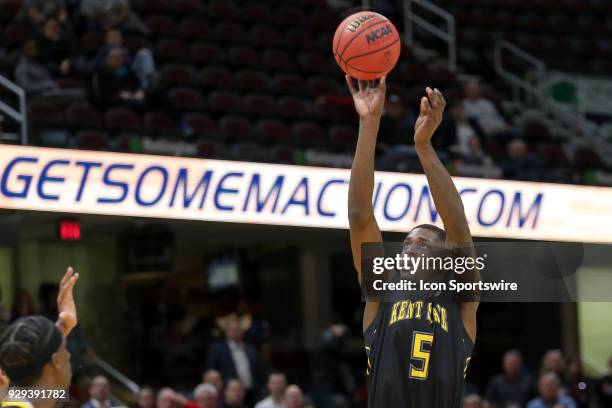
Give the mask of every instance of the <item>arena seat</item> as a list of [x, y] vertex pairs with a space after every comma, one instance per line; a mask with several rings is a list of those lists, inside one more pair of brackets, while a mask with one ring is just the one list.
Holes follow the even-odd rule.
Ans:
[[228, 52], [230, 64], [235, 67], [262, 68], [263, 66], [263, 62], [259, 53], [251, 47], [240, 46], [238, 47], [233, 47], [229, 48]]
[[204, 87], [209, 88], [213, 88], [230, 89], [234, 88], [233, 77], [230, 71], [225, 68], [221, 67], [206, 67], [199, 73], [198, 78], [200, 84]]
[[191, 57], [194, 62], [199, 65], [203, 65], [207, 66], [212, 65], [224, 65], [226, 57], [225, 52], [219, 47], [213, 44], [209, 44], [204, 42], [192, 44], [190, 51]]
[[195, 83], [196, 81], [195, 75], [190, 65], [178, 64], [170, 63], [162, 67], [160, 71], [160, 77], [161, 81], [164, 86], [185, 85], [190, 85]]
[[223, 135], [226, 139], [233, 140], [248, 140], [252, 138], [253, 132], [252, 126], [248, 120], [242, 117], [234, 116], [223, 117], [220, 121], [220, 128]]
[[143, 118], [143, 122], [145, 130], [150, 134], [155, 135], [173, 135], [178, 133], [178, 127], [176, 121], [172, 119], [169, 115], [164, 112], [160, 111], [150, 111], [145, 114]]
[[38, 126], [59, 126], [64, 123], [64, 115], [60, 107], [56, 104], [49, 102], [40, 100], [30, 102], [28, 106], [28, 118], [33, 125]]
[[197, 111], [202, 110], [204, 106], [203, 98], [199, 92], [193, 89], [184, 87], [177, 87], [170, 90], [168, 97], [171, 105], [175, 110], [180, 111]]
[[276, 105], [274, 100], [271, 96], [264, 94], [252, 93], [254, 94], [247, 94], [243, 99], [243, 105], [244, 109], [248, 115], [253, 116], [275, 116], [276, 112]]
[[93, 150], [100, 150], [104, 151], [109, 149], [109, 140], [107, 134], [104, 132], [92, 130], [83, 130], [78, 132], [75, 136], [75, 140], [77, 147], [82, 149]]
[[272, 26], [257, 25], [252, 28], [248, 34], [247, 39], [248, 43], [254, 46], [277, 47], [282, 43], [283, 38], [277, 29]]
[[129, 109], [121, 107], [108, 109], [105, 114], [105, 119], [107, 128], [112, 131], [138, 131], [142, 129], [142, 124], [140, 118], [136, 113]]
[[242, 107], [241, 101], [238, 95], [234, 93], [225, 91], [216, 91], [209, 94], [208, 99], [208, 106], [211, 111], [228, 113], [231, 112], [239, 112]]
[[234, 84], [239, 90], [244, 91], [264, 91], [268, 88], [269, 84], [269, 79], [267, 75], [262, 71], [258, 71], [250, 69], [245, 69], [239, 71], [235, 73], [234, 78]]
[[283, 42], [285, 45], [287, 47], [294, 50], [303, 50], [307, 49], [314, 41], [313, 37], [309, 32], [305, 30], [292, 28], [285, 32], [283, 36]]
[[20, 23], [9, 23], [4, 29], [2, 33], [2, 43], [5, 47], [10, 48], [19, 47], [29, 38], [30, 34], [30, 29], [27, 25]]
[[286, 143], [289, 138], [291, 133], [289, 128], [281, 121], [272, 119], [265, 119], [260, 121], [256, 125], [256, 129], [260, 139], [267, 141], [276, 142], [280, 141]]
[[289, 53], [279, 50], [265, 50], [262, 56], [264, 67], [267, 71], [279, 71], [292, 72], [296, 67], [294, 59]]
[[206, 15], [211, 17], [215, 19], [228, 20], [235, 19], [238, 15], [238, 10], [235, 4], [232, 2], [221, 0], [212, 0], [207, 6], [206, 11]]
[[315, 96], [319, 95], [330, 94], [335, 95], [339, 93], [339, 89], [338, 82], [328, 78], [329, 77], [311, 77], [307, 82], [308, 89], [311, 95]]
[[297, 96], [301, 96], [306, 94], [307, 90], [304, 81], [302, 77], [296, 74], [279, 74], [274, 76], [271, 82], [271, 87], [276, 93], [281, 94], [285, 94]]
[[298, 59], [300, 68], [302, 72], [310, 74], [329, 74], [336, 73], [336, 67], [331, 64], [336, 65], [330, 52], [327, 58], [320, 54], [316, 53], [303, 53], [298, 55]]
[[205, 20], [189, 17], [187, 17], [180, 22], [177, 28], [177, 32], [184, 38], [188, 40], [210, 40], [212, 36], [209, 26]]
[[241, 21], [248, 22], [270, 23], [273, 21], [272, 16], [273, 14], [270, 8], [267, 4], [255, 1], [251, 1], [246, 4], [240, 8], [240, 12], [239, 17]]
[[[201, 1], [195, 0], [176, 0], [174, 6], [174, 14], [181, 16], [199, 16], [204, 12], [204, 8]], [[201, 27], [202, 29], [205, 27]]]
[[278, 109], [281, 115], [287, 118], [306, 118], [310, 116], [312, 112], [307, 103], [300, 99], [291, 97], [284, 97], [279, 99], [278, 104]]
[[280, 26], [289, 26], [302, 25], [305, 19], [305, 15], [303, 11], [299, 6], [287, 4], [283, 3], [281, 6], [276, 9], [274, 13], [273, 18], [274, 23]]
[[209, 137], [218, 135], [219, 131], [215, 121], [208, 116], [209, 115], [194, 113], [189, 113], [184, 116], [184, 120], [187, 124], [193, 131], [196, 136], [204, 136]]
[[160, 40], [157, 44], [156, 53], [156, 57], [163, 62], [189, 62], [189, 54], [183, 42], [177, 40], [165, 38]]
[[144, 22], [154, 35], [161, 36], [172, 36], [177, 34], [177, 27], [176, 23], [173, 18], [163, 15], [150, 15]]
[[357, 130], [351, 127], [347, 126], [332, 126], [329, 130], [329, 137], [332, 142], [336, 147], [344, 149], [355, 146], [358, 134]]
[[308, 146], [312, 147], [319, 146], [324, 146], [327, 140], [325, 133], [321, 127], [317, 123], [311, 122], [298, 122], [292, 126], [292, 131], [295, 138], [300, 146]]
[[218, 24], [214, 29], [214, 36], [217, 41], [224, 45], [231, 44], [242, 44], [246, 43], [246, 34], [242, 26], [236, 23], [223, 21]]
[[74, 128], [100, 129], [104, 127], [104, 123], [102, 115], [98, 110], [85, 101], [84, 103], [78, 102], [71, 105], [66, 112], [66, 118], [69, 125]]

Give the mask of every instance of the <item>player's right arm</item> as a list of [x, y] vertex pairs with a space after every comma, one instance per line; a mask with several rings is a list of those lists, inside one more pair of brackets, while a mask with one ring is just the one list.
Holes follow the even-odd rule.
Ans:
[[[359, 135], [354, 159], [351, 170], [348, 198], [348, 212], [352, 253], [354, 265], [358, 273], [358, 280], [361, 285], [361, 247], [363, 243], [382, 243], [382, 236], [374, 215], [372, 205], [372, 198], [374, 186], [374, 163], [376, 142], [385, 99], [386, 84], [384, 76], [378, 83], [359, 81], [356, 89], [351, 77], [346, 76], [347, 84], [352, 95], [359, 118]], [[363, 319], [363, 330], [366, 330], [375, 319], [379, 306], [379, 302], [366, 302]]]

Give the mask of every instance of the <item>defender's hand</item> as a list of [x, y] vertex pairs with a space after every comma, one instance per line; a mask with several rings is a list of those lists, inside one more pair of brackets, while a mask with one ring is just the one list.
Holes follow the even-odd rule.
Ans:
[[446, 104], [446, 102], [442, 94], [437, 88], [433, 90], [428, 87], [426, 88], [427, 96], [422, 97], [420, 107], [420, 114], [416, 121], [415, 126], [414, 141], [416, 145], [421, 145], [429, 143], [433, 134], [440, 124], [442, 120], [443, 114]]
[[66, 337], [78, 323], [77, 312], [73, 294], [73, 289], [79, 277], [79, 274], [74, 272], [72, 267], [68, 267], [66, 272], [61, 281], [57, 301], [59, 317], [58, 318], [57, 325], [61, 332]]
[[354, 102], [357, 112], [361, 118], [380, 118], [384, 108], [386, 88], [386, 77], [382, 77], [377, 83], [374, 81], [358, 81], [358, 88], [355, 88], [353, 80], [350, 76], [346, 75], [346, 81]]

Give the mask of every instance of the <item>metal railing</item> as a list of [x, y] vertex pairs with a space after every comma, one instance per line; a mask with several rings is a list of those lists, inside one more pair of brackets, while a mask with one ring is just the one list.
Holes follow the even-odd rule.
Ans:
[[117, 382], [131, 391], [135, 396], [140, 390], [140, 386], [131, 380], [107, 362], [99, 357], [96, 354], [93, 358], [93, 362], [97, 367], [101, 369], [111, 378]]
[[26, 95], [23, 89], [2, 75], [0, 75], [0, 84], [13, 93], [16, 94], [19, 100], [19, 110], [15, 109], [0, 99], [0, 111], [7, 115], [14, 120], [20, 123], [21, 139], [21, 144], [26, 145], [28, 141], [27, 113], [26, 102]]
[[[413, 45], [415, 26], [419, 26], [429, 32], [436, 37], [444, 41], [448, 44], [448, 68], [451, 72], [455, 72], [457, 67], [456, 44], [456, 28], [454, 16], [442, 8], [427, 0], [404, 0], [404, 7], [405, 31], [405, 40], [408, 45]], [[413, 8], [413, 4], [417, 5], [435, 14], [446, 21], [446, 31], [435, 25], [416, 13]]]
[[[589, 120], [582, 114], [576, 110], [561, 106], [546, 98], [542, 95], [542, 91], [539, 85], [547, 76], [547, 69], [545, 64], [540, 60], [519, 47], [507, 41], [501, 41], [495, 44], [494, 53], [495, 71], [512, 86], [514, 103], [528, 102], [530, 98], [536, 101], [538, 106], [543, 110], [555, 118], [558, 123], [579, 135], [595, 140], [599, 139], [599, 126]], [[511, 54], [515, 58], [525, 61], [533, 67], [530, 71], [512, 72], [504, 65], [504, 51]], [[525, 100], [521, 100], [521, 90], [524, 94]]]

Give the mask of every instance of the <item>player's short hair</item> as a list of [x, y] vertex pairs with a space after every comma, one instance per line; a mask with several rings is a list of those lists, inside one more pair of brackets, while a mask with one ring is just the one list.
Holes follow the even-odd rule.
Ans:
[[408, 233], [409, 234], [413, 231], [417, 229], [426, 229], [434, 232], [439, 237], [442, 242], [446, 242], [446, 233], [443, 229], [431, 224], [421, 224], [412, 228]]
[[10, 379], [12, 385], [21, 386], [30, 386], [36, 383], [42, 374], [43, 368], [51, 359], [52, 355], [60, 348], [62, 341], [62, 334], [52, 321], [42, 316], [30, 316], [19, 319], [9, 326], [0, 337], [0, 366]]

